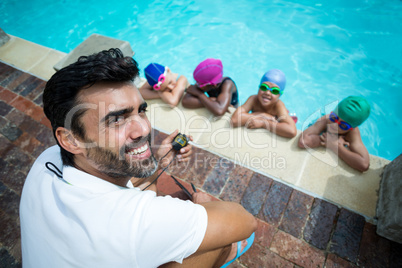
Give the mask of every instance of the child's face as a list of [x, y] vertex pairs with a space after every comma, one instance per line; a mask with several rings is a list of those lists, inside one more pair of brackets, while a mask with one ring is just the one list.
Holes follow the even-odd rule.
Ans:
[[[343, 135], [347, 134], [346, 133], [350, 132], [350, 128], [349, 130], [345, 130], [341, 129], [339, 125], [337, 123], [333, 122], [328, 118], [327, 121], [327, 132], [334, 134]], [[339, 120], [344, 121], [343, 119], [339, 118]]]
[[172, 90], [173, 90], [176, 84], [176, 80], [174, 76], [169, 67], [165, 67], [167, 68], [166, 72], [165, 81], [161, 84], [160, 89], [161, 92], [167, 89]]
[[[274, 95], [270, 90], [264, 91], [260, 89], [258, 91], [258, 99], [262, 105], [263, 106], [267, 106], [271, 105], [275, 103], [279, 100], [280, 94]], [[274, 83], [270, 82], [264, 82], [264, 84], [268, 85], [270, 88], [275, 87], [280, 87]]]

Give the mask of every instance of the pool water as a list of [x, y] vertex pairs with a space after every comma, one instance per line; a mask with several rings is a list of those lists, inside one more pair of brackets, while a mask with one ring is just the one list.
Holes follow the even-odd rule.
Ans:
[[18, 1], [4, 0], [0, 4], [0, 27], [7, 33], [68, 53], [94, 32], [100, 34], [130, 42], [142, 70], [149, 62], [157, 62], [169, 66], [173, 71], [184, 75], [193, 83], [192, 72], [198, 63], [208, 57], [220, 58], [224, 66], [224, 75], [233, 77], [240, 91], [240, 102], [244, 103], [250, 95], [257, 93], [259, 81], [264, 72], [272, 68], [282, 69], [287, 76], [287, 85], [282, 99], [291, 113], [296, 113], [299, 119], [297, 126], [300, 130], [321, 113], [331, 111], [337, 102], [350, 95], [361, 95], [368, 99], [372, 108], [370, 117], [360, 128], [363, 141], [370, 153], [391, 160], [402, 153], [402, 121], [398, 118], [402, 111], [402, 26], [402, 4], [401, 0], [308, 1], [304, 0], [276, 1], [208, 0], [178, 1], [121, 1], [35, 0]]

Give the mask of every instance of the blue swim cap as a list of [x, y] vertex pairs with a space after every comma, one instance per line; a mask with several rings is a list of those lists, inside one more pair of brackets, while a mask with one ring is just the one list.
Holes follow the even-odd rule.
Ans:
[[264, 82], [270, 82], [274, 83], [279, 86], [279, 87], [282, 91], [285, 89], [286, 83], [286, 79], [285, 75], [281, 70], [275, 69], [271, 69], [262, 76], [260, 84], [261, 84]]
[[161, 65], [157, 63], [150, 63], [144, 70], [145, 76], [148, 82], [151, 86], [153, 86], [158, 83], [158, 80], [161, 74], [163, 74], [165, 71], [165, 66]]

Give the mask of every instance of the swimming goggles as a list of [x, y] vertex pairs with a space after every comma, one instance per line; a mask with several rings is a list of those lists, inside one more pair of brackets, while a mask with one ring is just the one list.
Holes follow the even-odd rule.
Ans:
[[337, 123], [341, 129], [346, 131], [347, 130], [351, 130], [354, 128], [351, 125], [344, 121], [339, 120], [339, 117], [332, 111], [329, 116], [330, 121]]
[[154, 90], [160, 90], [162, 84], [165, 80], [166, 79], [167, 67], [165, 67], [165, 69], [164, 73], [160, 75], [158, 79], [158, 83], [153, 85]]
[[283, 91], [278, 88], [279, 87], [274, 87], [270, 88], [267, 84], [262, 83], [259, 88], [261, 91], [265, 91], [269, 90], [273, 95], [279, 95], [277, 94], [281, 95]]

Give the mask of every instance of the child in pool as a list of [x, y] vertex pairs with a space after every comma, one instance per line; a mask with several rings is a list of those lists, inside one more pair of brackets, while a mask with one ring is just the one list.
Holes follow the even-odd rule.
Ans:
[[260, 128], [264, 128], [280, 136], [291, 138], [296, 136], [297, 132], [296, 126], [294, 121], [289, 115], [284, 103], [279, 99], [285, 88], [286, 82], [286, 78], [283, 72], [277, 69], [272, 69], [265, 73], [261, 79], [258, 94], [250, 96], [246, 102], [235, 111], [231, 119], [231, 123], [235, 127], [245, 126], [251, 129]]
[[196, 68], [193, 73], [193, 77], [197, 83], [188, 87], [182, 101], [182, 105], [186, 108], [198, 108], [205, 107], [215, 115], [220, 116], [227, 112], [230, 105], [237, 107], [238, 101], [238, 92], [234, 81], [229, 77], [223, 77], [223, 68], [221, 60], [209, 58], [201, 62]]
[[169, 67], [161, 65], [157, 63], [150, 63], [144, 70], [147, 81], [139, 89], [139, 90], [144, 99], [156, 99], [160, 98], [166, 103], [173, 107], [177, 106], [180, 100], [189, 84], [187, 78], [184, 76], [180, 76], [176, 73], [172, 73]]
[[300, 136], [298, 144], [299, 148], [313, 148], [321, 146], [327, 147], [334, 152], [347, 164], [353, 168], [361, 172], [368, 170], [369, 166], [369, 154], [364, 144], [363, 144], [358, 126], [362, 124], [368, 117], [370, 113], [370, 106], [365, 98], [356, 96], [349, 96], [340, 102], [333, 112], [328, 115], [324, 115], [311, 126], [306, 129]]

